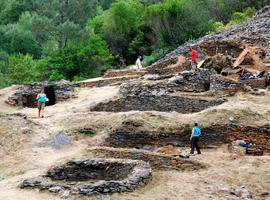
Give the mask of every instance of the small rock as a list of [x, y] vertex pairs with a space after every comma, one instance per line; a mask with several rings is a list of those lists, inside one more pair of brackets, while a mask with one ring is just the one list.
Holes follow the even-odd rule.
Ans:
[[61, 193], [61, 198], [67, 199], [68, 197], [69, 199], [70, 193], [68, 190], [66, 190]]
[[232, 189], [230, 192], [230, 194], [235, 196], [240, 197], [240, 191], [238, 190]]
[[264, 192], [259, 196], [265, 197], [270, 196], [270, 193], [268, 192]]
[[62, 188], [59, 186], [55, 186], [48, 189], [50, 192], [56, 193], [60, 192]]
[[225, 187], [221, 187], [223, 188], [219, 188], [221, 189], [219, 190], [225, 193], [229, 193], [231, 191], [227, 188]]

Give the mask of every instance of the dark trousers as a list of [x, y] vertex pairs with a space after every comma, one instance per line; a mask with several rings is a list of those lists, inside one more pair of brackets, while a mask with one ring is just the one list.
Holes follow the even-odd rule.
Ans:
[[194, 152], [194, 146], [196, 149], [198, 154], [201, 154], [201, 152], [198, 145], [199, 139], [199, 137], [193, 137], [191, 141], [191, 152], [189, 153], [193, 154]]

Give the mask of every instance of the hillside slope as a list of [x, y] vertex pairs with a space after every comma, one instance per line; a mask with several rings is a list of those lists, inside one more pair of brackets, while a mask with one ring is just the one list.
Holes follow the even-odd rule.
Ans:
[[266, 55], [265, 60], [270, 62], [270, 39], [269, 41], [270, 35], [270, 4], [261, 10], [253, 17], [246, 22], [235, 27], [212, 34], [186, 44], [182, 45], [173, 51], [168, 54], [163, 58], [159, 61], [165, 60], [172, 57], [186, 54], [188, 51], [190, 46], [197, 47], [205, 43], [209, 43], [211, 44], [216, 43], [220, 43], [230, 41], [239, 43], [243, 43], [255, 45], [258, 45], [262, 47], [266, 50]]
[[[29, 98], [29, 93], [33, 104], [38, 88], [15, 86], [0, 90], [0, 157], [0, 199], [11, 200], [59, 200], [66, 198], [73, 200], [142, 200], [190, 200], [227, 199], [266, 200], [270, 198], [270, 97], [270, 89], [265, 85], [261, 88], [242, 87], [238, 90], [211, 89], [210, 82], [211, 68], [190, 70], [190, 63], [182, 56], [177, 58], [146, 69], [134, 80], [124, 83], [120, 86], [113, 81], [112, 86], [107, 85], [108, 80], [90, 80], [82, 84], [74, 84], [74, 98], [69, 98], [46, 107], [44, 118], [37, 118], [37, 109], [32, 107], [24, 107], [15, 102], [12, 106], [4, 102], [17, 91], [18, 101], [23, 101], [22, 94]], [[76, 173], [67, 167], [67, 177], [51, 179], [56, 184], [64, 184], [61, 188], [42, 182], [37, 178], [47, 173], [52, 166], [59, 166], [70, 161], [99, 157], [108, 159], [115, 158], [150, 161], [152, 168], [152, 178], [148, 183], [140, 184], [136, 190], [122, 193], [110, 193], [107, 188], [102, 188], [97, 192], [91, 193], [92, 185], [84, 185], [91, 196], [79, 195], [75, 185], [86, 184], [96, 185], [106, 182], [115, 184], [110, 176], [112, 171], [114, 176], [120, 174], [122, 170], [114, 171], [111, 165], [98, 168], [74, 168]], [[225, 47], [231, 46], [229, 36], [238, 41], [262, 46], [266, 55], [263, 62], [267, 64], [270, 54], [269, 43], [266, 39], [268, 35], [270, 9], [266, 7], [249, 22], [226, 32], [208, 36], [193, 42], [208, 51], [211, 60], [211, 53], [222, 45], [221, 40], [226, 40]], [[202, 131], [200, 143], [203, 147], [201, 155], [190, 155], [190, 136], [194, 122], [198, 122]], [[255, 145], [265, 155], [259, 156], [249, 156], [245, 154], [245, 149], [234, 144], [239, 138]], [[127, 77], [138, 72], [121, 70], [107, 73], [110, 81], [117, 77]], [[180, 54], [185, 54], [190, 43], [167, 55], [164, 59]], [[21, 188], [25, 180], [31, 180], [28, 188]], [[89, 174], [97, 175], [97, 179], [89, 178]], [[233, 45], [234, 50], [239, 50], [239, 44]], [[100, 175], [100, 168], [107, 173]], [[60, 166], [59, 175], [63, 172]], [[214, 76], [222, 76], [215, 72]], [[244, 36], [250, 39], [244, 41]], [[26, 88], [26, 94], [21, 92]], [[245, 30], [249, 26], [254, 28]], [[162, 75], [154, 74], [158, 72]]]

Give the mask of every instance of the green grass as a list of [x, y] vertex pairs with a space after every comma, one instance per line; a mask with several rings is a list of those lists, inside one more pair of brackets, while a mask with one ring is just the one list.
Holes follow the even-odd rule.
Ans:
[[250, 108], [246, 108], [248, 109], [242, 110], [242, 114], [245, 116], [250, 116], [254, 115], [254, 113]]
[[2, 181], [8, 178], [15, 177], [16, 176], [25, 174], [27, 172], [24, 170], [20, 170], [18, 171], [12, 171], [8, 173], [1, 175], [0, 176], [0, 181]]

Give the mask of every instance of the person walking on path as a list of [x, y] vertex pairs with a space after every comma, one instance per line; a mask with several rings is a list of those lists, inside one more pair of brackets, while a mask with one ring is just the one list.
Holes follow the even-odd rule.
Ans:
[[192, 69], [196, 69], [197, 67], [197, 51], [191, 47], [190, 47], [191, 61], [191, 63]]
[[141, 56], [139, 56], [136, 61], [135, 65], [137, 70], [140, 70], [142, 67], [141, 60]]
[[38, 94], [36, 99], [38, 102], [37, 101], [38, 109], [38, 117], [41, 118], [39, 117], [43, 118], [44, 116], [44, 112], [46, 101], [48, 101], [48, 98], [46, 97], [46, 93], [45, 95], [43, 88], [39, 94]]
[[191, 142], [191, 152], [189, 153], [194, 154], [194, 148], [196, 148], [198, 154], [202, 154], [201, 153], [200, 149], [198, 145], [200, 134], [201, 136], [201, 131], [199, 127], [198, 128], [198, 123], [195, 123], [194, 126], [196, 126], [192, 129], [192, 133], [190, 138]]

